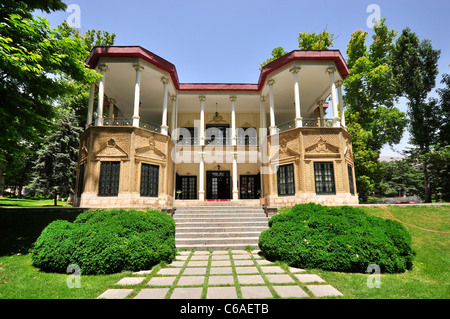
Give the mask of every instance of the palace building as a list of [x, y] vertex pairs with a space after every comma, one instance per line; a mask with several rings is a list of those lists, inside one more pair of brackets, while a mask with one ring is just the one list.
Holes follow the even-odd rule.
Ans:
[[91, 86], [86, 129], [81, 136], [74, 207], [151, 207], [167, 210], [183, 206], [196, 206], [209, 201], [229, 201], [238, 205], [276, 207], [312, 202], [328, 205], [359, 203], [356, 189], [351, 137], [346, 129], [342, 95], [342, 83], [350, 72], [339, 50], [310, 51], [300, 50], [293, 51], [263, 67], [258, 82], [253, 84], [207, 83], [183, 83], [179, 81], [175, 65], [139, 46], [114, 46], [110, 47], [95, 47], [87, 61], [90, 68], [97, 70], [103, 77]]

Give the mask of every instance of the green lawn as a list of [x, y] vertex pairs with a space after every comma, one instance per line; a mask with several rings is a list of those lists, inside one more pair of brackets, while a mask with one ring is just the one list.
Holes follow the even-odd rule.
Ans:
[[[68, 275], [41, 272], [31, 265], [31, 256], [28, 252], [32, 244], [44, 227], [54, 219], [65, 219], [73, 221], [79, 212], [74, 211], [66, 212], [5, 212], [0, 210], [0, 299], [5, 298], [14, 299], [18, 298], [73, 299], [90, 299], [98, 297], [104, 290], [111, 287], [119, 280], [130, 273], [99, 276], [81, 276], [81, 289], [67, 287], [67, 281]], [[367, 284], [368, 274], [343, 273], [319, 270], [312, 270], [343, 293], [345, 298], [355, 299], [368, 298], [381, 298], [385, 299], [398, 298], [421, 298], [444, 299], [450, 298], [450, 256], [448, 247], [450, 246], [450, 234], [425, 231], [410, 226], [406, 226], [413, 239], [413, 247], [417, 252], [413, 270], [400, 274], [381, 274], [381, 288], [368, 288]], [[444, 206], [388, 206], [388, 210], [397, 218], [409, 224], [428, 229], [450, 232], [450, 205]], [[370, 214], [384, 218], [393, 218], [379, 207], [363, 207]]]
[[[54, 200], [52, 199], [26, 199], [12, 198], [8, 198], [0, 197], [0, 207], [54, 207]], [[61, 207], [71, 207], [71, 205], [66, 202], [61, 201], [57, 201], [57, 205]]]
[[[412, 236], [413, 246], [417, 253], [412, 270], [401, 274], [381, 274], [381, 288], [368, 288], [367, 283], [369, 275], [362, 274], [344, 273], [316, 270], [324, 279], [344, 293], [346, 297], [358, 299], [363, 298], [374, 298], [391, 299], [395, 298], [434, 299], [450, 299], [450, 234], [431, 232], [409, 226], [405, 226]], [[432, 230], [450, 232], [450, 205], [443, 206], [387, 206], [388, 210], [398, 219], [408, 224]], [[373, 215], [384, 218], [393, 218], [379, 207], [363, 207], [366, 211]]]

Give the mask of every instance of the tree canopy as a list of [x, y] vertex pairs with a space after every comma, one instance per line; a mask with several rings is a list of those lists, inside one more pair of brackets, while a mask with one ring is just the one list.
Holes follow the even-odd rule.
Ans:
[[55, 109], [52, 104], [53, 100], [65, 94], [67, 88], [64, 82], [60, 81], [62, 74], [76, 81], [94, 81], [99, 77], [99, 73], [85, 67], [84, 62], [88, 55], [85, 42], [79, 37], [69, 35], [62, 27], [52, 29], [46, 20], [38, 17], [32, 18], [31, 10], [38, 9], [48, 11], [65, 8], [65, 4], [60, 1], [40, 1], [36, 0], [27, 2], [5, 1], [1, 3], [0, 26], [0, 161], [5, 159], [8, 154], [13, 153], [20, 148], [22, 141], [34, 141], [49, 131], [53, 124], [52, 120], [55, 115]]

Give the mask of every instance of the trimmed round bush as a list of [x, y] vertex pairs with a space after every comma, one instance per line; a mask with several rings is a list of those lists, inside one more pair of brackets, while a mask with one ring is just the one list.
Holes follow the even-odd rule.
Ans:
[[165, 213], [154, 210], [145, 211], [116, 209], [87, 211], [79, 215], [73, 223], [59, 220], [53, 222], [45, 228], [35, 243], [32, 252], [32, 264], [44, 271], [65, 273], [69, 264], [76, 264], [80, 267], [82, 274], [108, 274], [120, 272], [125, 270], [136, 271], [150, 268], [162, 261], [171, 262], [176, 256], [175, 239], [175, 221]]
[[412, 268], [412, 263], [415, 253], [411, 246], [411, 237], [403, 225], [396, 221], [371, 216], [359, 208], [349, 207], [328, 207], [315, 204], [303, 204], [294, 206], [289, 212], [273, 216], [269, 222], [270, 228], [260, 234], [259, 245], [262, 253], [267, 259], [283, 261], [294, 267], [305, 268], [314, 268], [344, 272], [365, 272], [370, 264], [377, 264], [383, 273], [399, 273]]

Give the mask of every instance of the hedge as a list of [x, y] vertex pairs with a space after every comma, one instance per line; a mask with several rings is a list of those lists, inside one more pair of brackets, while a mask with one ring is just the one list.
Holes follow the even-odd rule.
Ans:
[[289, 212], [273, 216], [269, 222], [270, 228], [260, 234], [259, 245], [262, 253], [267, 259], [283, 261], [294, 267], [305, 268], [314, 268], [344, 272], [366, 272], [369, 264], [377, 264], [380, 268], [382, 273], [398, 273], [412, 268], [412, 263], [415, 253], [411, 246], [411, 237], [403, 225], [396, 221], [371, 216], [359, 208], [349, 207], [328, 207], [315, 204], [304, 204], [294, 206]]
[[175, 242], [175, 221], [165, 213], [154, 210], [143, 211], [118, 209], [87, 211], [79, 215], [73, 223], [67, 221], [57, 220], [47, 226], [36, 241], [32, 253], [32, 264], [44, 271], [65, 273], [69, 264], [75, 264], [79, 266], [82, 274], [108, 274], [120, 272], [125, 270], [136, 271], [150, 268], [162, 261], [171, 262], [174, 258], [176, 253]]

